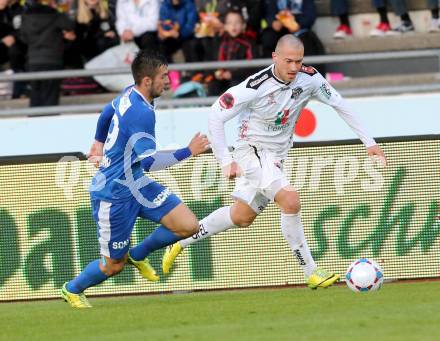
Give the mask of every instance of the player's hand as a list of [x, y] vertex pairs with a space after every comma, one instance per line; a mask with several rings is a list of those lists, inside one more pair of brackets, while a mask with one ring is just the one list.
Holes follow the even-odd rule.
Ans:
[[99, 166], [99, 164], [102, 159], [103, 155], [103, 151], [104, 143], [95, 140], [91, 147], [91, 148], [87, 156], [88, 161], [93, 164], [97, 169]]
[[241, 170], [238, 164], [234, 161], [233, 162], [221, 168], [225, 177], [231, 180], [241, 176], [242, 174]]
[[387, 160], [385, 155], [381, 148], [377, 145], [373, 145], [375, 146], [368, 147], [367, 150], [369, 156], [373, 159], [377, 158], [381, 163], [384, 167], [387, 166]]
[[189, 144], [188, 147], [190, 149], [192, 156], [196, 156], [204, 152], [208, 149], [209, 149], [209, 142], [206, 135], [202, 134], [199, 131], [192, 139]]

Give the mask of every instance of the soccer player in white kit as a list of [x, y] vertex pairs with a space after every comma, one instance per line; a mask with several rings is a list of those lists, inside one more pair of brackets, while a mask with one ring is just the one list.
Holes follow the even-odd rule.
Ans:
[[[309, 288], [328, 287], [338, 280], [339, 276], [316, 266], [306, 241], [300, 215], [300, 196], [289, 183], [282, 171], [282, 165], [292, 144], [293, 130], [301, 111], [312, 97], [333, 107], [344, 120], [359, 137], [366, 147], [369, 155], [378, 157], [386, 164], [384, 153], [357, 120], [347, 103], [333, 87], [312, 67], [302, 65], [304, 50], [302, 42], [292, 35], [284, 35], [278, 42], [273, 57], [273, 64], [226, 91], [213, 105], [209, 117], [209, 136], [212, 149], [223, 170], [224, 175], [230, 179], [236, 179], [236, 184], [232, 195], [234, 202], [232, 206], [223, 207], [215, 211], [200, 221], [201, 233], [179, 241], [167, 249], [162, 262], [163, 272], [168, 274], [176, 258], [188, 245], [236, 226], [248, 227], [272, 200], [281, 209], [281, 229], [284, 236], [303, 270]], [[239, 114], [240, 127], [233, 154], [229, 152], [225, 137], [224, 124]]]

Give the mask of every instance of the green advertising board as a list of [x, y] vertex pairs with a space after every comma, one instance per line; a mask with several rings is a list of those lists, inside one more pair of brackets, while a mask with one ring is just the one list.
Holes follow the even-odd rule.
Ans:
[[[302, 205], [302, 217], [308, 241], [318, 265], [342, 275], [353, 260], [360, 257], [371, 257], [384, 267], [385, 279], [434, 278], [440, 275], [440, 140], [427, 137], [419, 140], [381, 143], [389, 162], [388, 168], [381, 168], [367, 157], [364, 146], [357, 144], [298, 146], [291, 150], [284, 169], [292, 184], [300, 193]], [[57, 297], [62, 284], [80, 272], [87, 263], [99, 257], [95, 223], [92, 218], [87, 187], [95, 170], [90, 164], [75, 157], [65, 157], [57, 162], [19, 163], [1, 164], [0, 170], [0, 301]], [[301, 270], [281, 234], [279, 209], [272, 203], [250, 228], [235, 228], [189, 247], [178, 259], [175, 270], [168, 278], [161, 274], [160, 266], [163, 249], [151, 255], [151, 262], [161, 275], [161, 281], [157, 283], [146, 282], [129, 266], [119, 275], [88, 291], [89, 295], [166, 292], [227, 288], [237, 288], [302, 284], [304, 280]], [[169, 169], [151, 174], [156, 180], [170, 188], [201, 218], [217, 208], [231, 203], [230, 195], [234, 184], [224, 178], [212, 154], [205, 154]], [[137, 244], [157, 226], [149, 221], [138, 220], [133, 231], [132, 243]]]

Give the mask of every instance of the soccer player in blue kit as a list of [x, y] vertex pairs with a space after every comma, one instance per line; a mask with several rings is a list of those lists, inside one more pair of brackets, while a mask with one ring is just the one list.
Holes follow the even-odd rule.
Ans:
[[[92, 307], [83, 292], [88, 288], [99, 284], [122, 271], [126, 263], [134, 265], [143, 277], [157, 282], [159, 278], [146, 257], [152, 252], [197, 233], [199, 229], [199, 223], [193, 212], [174, 194], [168, 189], [144, 175], [144, 171], [153, 171], [167, 168], [191, 156], [195, 156], [205, 151], [210, 145], [205, 135], [196, 134], [187, 147], [174, 151], [156, 152], [154, 98], [158, 97], [170, 86], [166, 58], [157, 52], [141, 50], [132, 63], [132, 74], [136, 84], [128, 88], [110, 104], [105, 107], [98, 122], [96, 136], [105, 134], [104, 154], [100, 164], [99, 170], [93, 179], [90, 188], [93, 216], [98, 226], [98, 236], [101, 258], [91, 262], [76, 278], [64, 284], [61, 293], [63, 299], [75, 308], [87, 308]], [[147, 219], [162, 224], [135, 247], [130, 248], [130, 236], [137, 217]], [[113, 117], [108, 127], [108, 117]]]

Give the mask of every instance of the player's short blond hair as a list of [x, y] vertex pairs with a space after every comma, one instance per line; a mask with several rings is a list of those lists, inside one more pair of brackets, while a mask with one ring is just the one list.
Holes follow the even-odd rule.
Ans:
[[296, 48], [300, 49], [304, 49], [304, 46], [301, 40], [292, 34], [287, 34], [283, 36], [278, 40], [275, 50], [275, 52], [279, 52], [279, 51], [282, 47], [287, 46]]

